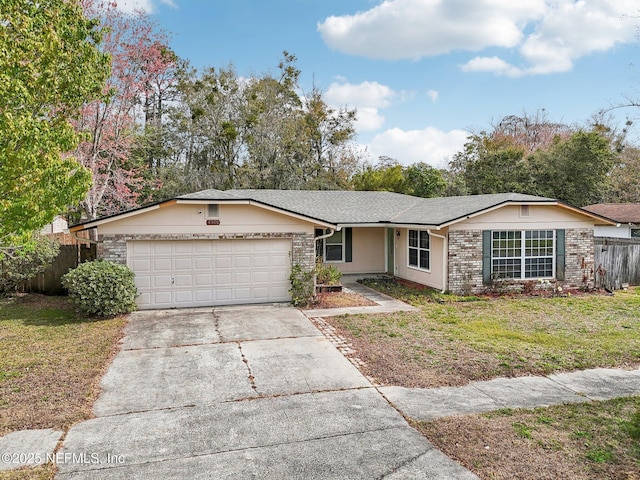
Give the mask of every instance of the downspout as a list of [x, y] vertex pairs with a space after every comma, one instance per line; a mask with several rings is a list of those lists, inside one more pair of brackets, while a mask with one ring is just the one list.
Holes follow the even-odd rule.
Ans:
[[434, 234], [431, 230], [427, 230], [428, 234], [435, 237], [443, 240], [443, 252], [442, 257], [443, 277], [442, 282], [443, 280], [443, 287], [440, 293], [444, 293], [447, 291], [448, 277], [448, 241], [446, 236], [438, 234]]
[[340, 228], [336, 228], [335, 230], [330, 228], [329, 227], [330, 232], [326, 234], [324, 234], [320, 236], [315, 237], [314, 240], [316, 243], [318, 240], [322, 240], [331, 236], [337, 231], [339, 231], [342, 229]]

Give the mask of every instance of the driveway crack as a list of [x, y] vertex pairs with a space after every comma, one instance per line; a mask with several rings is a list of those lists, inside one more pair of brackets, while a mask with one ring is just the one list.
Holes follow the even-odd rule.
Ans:
[[411, 458], [410, 458], [393, 469], [379, 477], [378, 476], [378, 480], [382, 480], [397, 472], [404, 467], [412, 463], [417, 460], [421, 457], [427, 454], [430, 449], [427, 450], [427, 451], [419, 453], [419, 454]]
[[215, 332], [219, 340], [222, 341], [222, 336], [219, 327], [219, 317], [215, 309], [216, 308], [212, 308], [212, 313], [214, 322], [213, 324]]
[[259, 394], [257, 386], [255, 382], [255, 378], [252, 372], [251, 367], [248, 360], [244, 354], [242, 347], [241, 342], [237, 342], [238, 348], [240, 352], [242, 360], [246, 367], [248, 372], [248, 379], [250, 383], [251, 388], [258, 394]]

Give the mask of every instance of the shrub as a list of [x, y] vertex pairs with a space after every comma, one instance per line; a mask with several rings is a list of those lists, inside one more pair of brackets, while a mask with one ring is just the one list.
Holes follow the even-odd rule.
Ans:
[[5, 294], [15, 291], [21, 287], [23, 283], [31, 279], [46, 269], [58, 255], [60, 250], [59, 244], [42, 235], [36, 234], [27, 246], [6, 251], [0, 261], [0, 293]]
[[342, 274], [336, 266], [332, 265], [328, 266], [321, 262], [316, 262], [316, 280], [318, 284], [331, 285], [338, 285], [340, 281]]
[[94, 261], [82, 264], [62, 277], [62, 284], [66, 288], [73, 303], [81, 309], [84, 313], [101, 316], [111, 316], [133, 312], [136, 308], [135, 298], [138, 294], [134, 281], [134, 272], [126, 266], [106, 261]]
[[291, 288], [289, 291], [292, 297], [292, 304], [297, 307], [305, 307], [311, 304], [315, 294], [315, 287], [313, 282], [314, 274], [313, 270], [309, 271], [305, 270], [300, 264], [294, 264], [292, 268], [290, 276]]

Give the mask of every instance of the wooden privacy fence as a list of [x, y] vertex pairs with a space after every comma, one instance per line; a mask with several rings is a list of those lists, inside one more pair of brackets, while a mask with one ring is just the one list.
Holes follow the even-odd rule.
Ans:
[[49, 295], [61, 295], [66, 293], [62, 286], [61, 279], [68, 271], [76, 267], [82, 262], [94, 260], [96, 257], [96, 244], [87, 246], [79, 244], [74, 245], [61, 245], [59, 254], [49, 267], [42, 274], [38, 274], [35, 278], [25, 283], [24, 287], [25, 291], [41, 293]]
[[599, 284], [611, 290], [621, 289], [623, 284], [634, 285], [640, 285], [640, 239], [629, 239], [605, 237], [595, 237], [595, 255], [596, 279]]

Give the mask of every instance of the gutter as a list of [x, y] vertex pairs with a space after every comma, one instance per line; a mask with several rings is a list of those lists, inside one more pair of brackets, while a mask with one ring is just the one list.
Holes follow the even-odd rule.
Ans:
[[434, 234], [431, 230], [427, 230], [428, 234], [435, 237], [443, 240], [443, 253], [442, 257], [443, 265], [443, 287], [441, 291], [443, 294], [447, 291], [448, 277], [448, 240], [446, 236], [438, 234]]
[[62, 231], [64, 234], [68, 234], [73, 238], [78, 241], [82, 243], [98, 244], [102, 242], [100, 241], [94, 240], [84, 237], [79, 237], [74, 229], [74, 231], [68, 230], [70, 229], [66, 229]]

